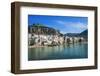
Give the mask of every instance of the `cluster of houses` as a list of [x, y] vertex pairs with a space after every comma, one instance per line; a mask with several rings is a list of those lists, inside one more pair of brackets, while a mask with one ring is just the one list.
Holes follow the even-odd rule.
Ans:
[[35, 46], [51, 46], [60, 45], [65, 43], [69, 43], [67, 44], [72, 43], [83, 42], [84, 40], [84, 38], [82, 37], [71, 37], [65, 36], [64, 38], [64, 36], [50, 35], [39, 35], [33, 34], [29, 34], [28, 43], [31, 47], [32, 45]]
[[66, 43], [70, 44], [71, 43], [83, 42], [84, 40], [84, 38], [82, 37], [70, 37], [62, 35], [61, 34], [60, 32], [51, 28], [43, 27], [44, 26], [40, 27], [41, 26], [37, 27], [39, 26], [33, 26], [35, 27], [31, 27], [29, 28], [28, 39], [28, 45], [31, 46], [55, 46], [60, 45]]

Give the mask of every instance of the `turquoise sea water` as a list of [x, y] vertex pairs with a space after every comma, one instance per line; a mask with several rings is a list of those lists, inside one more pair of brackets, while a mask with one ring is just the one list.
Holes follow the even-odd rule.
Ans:
[[45, 60], [60, 59], [77, 59], [84, 58], [88, 58], [88, 44], [83, 42], [84, 43], [79, 43], [69, 44], [65, 44], [58, 46], [51, 46], [53, 47], [49, 46], [34, 48], [28, 48], [28, 59], [29, 61], [36, 60]]

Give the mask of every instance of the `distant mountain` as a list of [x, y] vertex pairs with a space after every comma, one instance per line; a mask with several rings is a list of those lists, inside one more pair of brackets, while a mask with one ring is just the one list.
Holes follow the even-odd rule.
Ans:
[[83, 36], [87, 36], [88, 34], [88, 30], [86, 30], [82, 32], [78, 35]]
[[76, 37], [80, 34], [78, 33], [68, 33], [66, 34], [65, 35], [65, 36], [72, 37]]
[[87, 37], [88, 35], [88, 30], [84, 30], [83, 32], [79, 33], [69, 33], [65, 34], [65, 36], [74, 37]]

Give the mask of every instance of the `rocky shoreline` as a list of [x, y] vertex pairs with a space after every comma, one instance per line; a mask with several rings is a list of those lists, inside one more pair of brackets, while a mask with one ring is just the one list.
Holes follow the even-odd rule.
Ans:
[[36, 47], [52, 46], [63, 45], [61, 44], [68, 43], [66, 44], [81, 42], [86, 42], [87, 41], [87, 37], [83, 37], [86, 36], [85, 34], [84, 36], [79, 34], [79, 36], [77, 35], [70, 36], [66, 35], [64, 35], [61, 33], [60, 32], [60, 31], [53, 28], [48, 27], [44, 26], [40, 26], [38, 23], [37, 26], [35, 25], [28, 28], [28, 44], [29, 48]]

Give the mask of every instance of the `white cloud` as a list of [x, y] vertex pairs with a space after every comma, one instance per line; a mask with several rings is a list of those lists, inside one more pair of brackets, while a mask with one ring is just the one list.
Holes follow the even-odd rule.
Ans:
[[74, 22], [70, 21], [70, 22], [58, 20], [57, 19], [56, 23], [62, 25], [60, 26], [64, 26], [61, 31], [63, 33], [68, 33], [66, 32], [73, 33], [80, 33], [85, 30], [87, 29], [87, 24], [80, 22]]
[[83, 29], [87, 29], [87, 25], [83, 23], [79, 22], [73, 22], [75, 23], [71, 22], [59, 21], [61, 20], [57, 21], [56, 22], [70, 28], [71, 27], [72, 28]]

